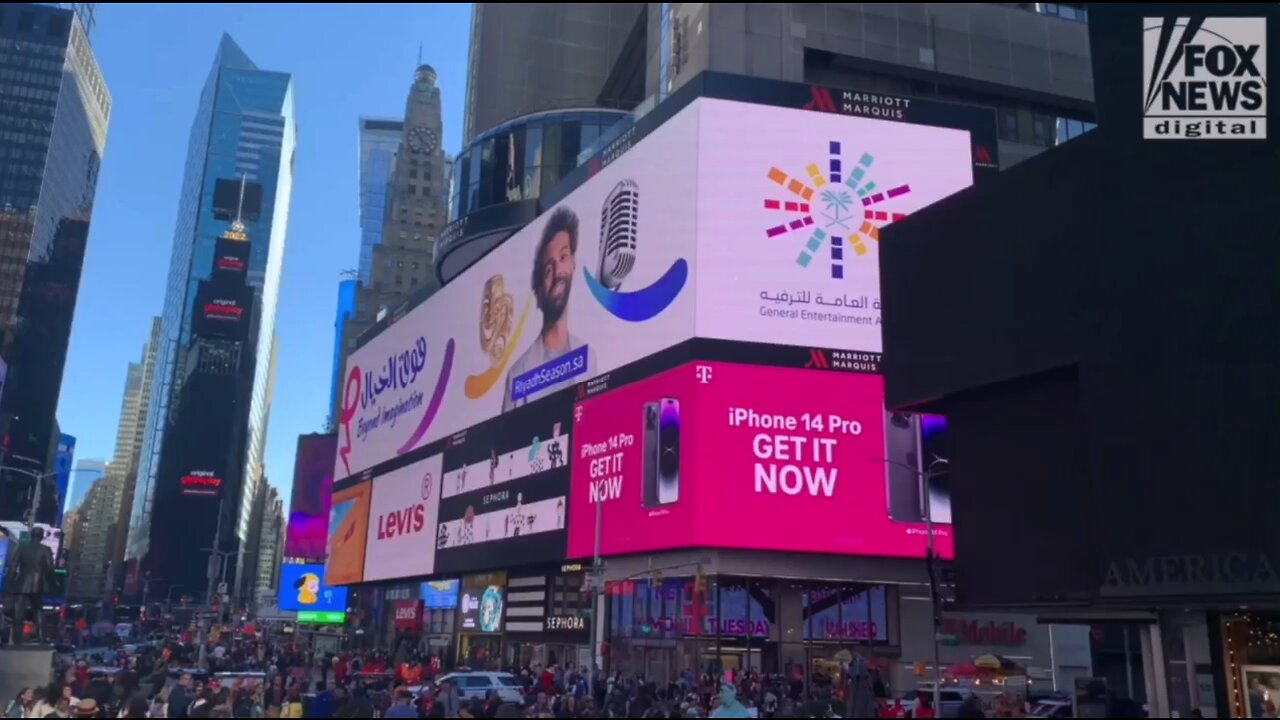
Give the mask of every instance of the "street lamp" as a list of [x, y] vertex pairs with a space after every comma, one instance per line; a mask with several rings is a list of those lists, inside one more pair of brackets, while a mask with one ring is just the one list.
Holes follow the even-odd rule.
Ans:
[[31, 505], [27, 519], [28, 530], [33, 528], [39, 511], [41, 500], [41, 483], [48, 478], [55, 477], [61, 473], [55, 472], [43, 473], [9, 465], [0, 465], [0, 472], [7, 471], [27, 476], [33, 479], [35, 484]]
[[940, 655], [941, 627], [940, 603], [936, 567], [935, 536], [930, 487], [932, 479], [949, 472], [949, 462], [946, 458], [936, 457], [923, 472], [917, 467], [893, 460], [883, 459], [883, 463], [903, 468], [915, 473], [922, 482], [925, 501], [925, 515], [927, 539], [927, 550], [926, 561], [929, 578], [933, 628], [934, 672], [933, 707], [935, 714], [941, 710], [941, 695], [942, 673]]

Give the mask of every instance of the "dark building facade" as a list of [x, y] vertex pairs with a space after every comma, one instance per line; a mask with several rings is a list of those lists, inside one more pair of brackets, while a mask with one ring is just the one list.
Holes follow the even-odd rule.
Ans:
[[[1243, 4], [1098, 4], [1090, 12], [1100, 129], [909, 218], [885, 234], [882, 256], [886, 388], [890, 405], [926, 408], [947, 415], [955, 499], [957, 595], [966, 608], [1029, 608], [1048, 618], [1134, 623], [1151, 716], [1263, 717], [1280, 699], [1280, 564], [1280, 538], [1273, 519], [1280, 399], [1280, 254], [1271, 204], [1280, 196], [1276, 115], [1246, 104], [1217, 107], [1211, 129], [1187, 97], [1189, 87], [1214, 87], [1214, 98], [1262, 85], [1280, 63], [1257, 52], [1280, 39], [1280, 7]], [[1214, 132], [1223, 118], [1228, 135], [1159, 138], [1175, 122], [1196, 123], [1200, 133]], [[1205, 54], [1231, 58], [1231, 73], [1198, 70], [1192, 60]]]
[[52, 522], [59, 512], [54, 471], [59, 435], [55, 418], [111, 106], [111, 101], [84, 30], [73, 12], [43, 5], [6, 3], [0, 7], [0, 364], [5, 370], [0, 397], [0, 430], [4, 440], [0, 453], [0, 518], [17, 519], [38, 505], [37, 521]]

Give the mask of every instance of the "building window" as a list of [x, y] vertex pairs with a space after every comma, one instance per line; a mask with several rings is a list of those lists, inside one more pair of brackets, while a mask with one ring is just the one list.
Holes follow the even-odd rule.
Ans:
[[[384, 268], [392, 268], [392, 261], [389, 257], [384, 260]], [[404, 238], [404, 233], [401, 233], [401, 237]]]
[[411, 168], [409, 171], [409, 179], [418, 179], [418, 172], [416, 168]]
[[415, 287], [418, 283], [418, 279], [415, 277], [411, 277], [410, 280], [410, 285]]
[[1053, 146], [1055, 135], [1054, 128], [1056, 119], [1036, 113], [1033, 117], [1033, 134], [1032, 141], [1035, 145], [1044, 147]]
[[1020, 141], [1018, 114], [1016, 109], [1007, 107], [999, 109], [1000, 121], [1000, 138], [1005, 140], [1014, 141]]
[[395, 285], [400, 286], [404, 285], [403, 284], [403, 277], [401, 276], [396, 276], [395, 281]]
[[[419, 269], [419, 262], [415, 261], [411, 263], [411, 269], [415, 270]], [[415, 239], [420, 239], [420, 237], [415, 235]]]
[[398, 261], [397, 262], [397, 267], [402, 269], [404, 267], [404, 263], [402, 260]]

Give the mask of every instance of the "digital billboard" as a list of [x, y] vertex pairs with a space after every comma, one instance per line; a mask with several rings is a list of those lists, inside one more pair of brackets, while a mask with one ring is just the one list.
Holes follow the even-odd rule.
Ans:
[[505, 571], [467, 576], [462, 580], [461, 591], [460, 614], [461, 630], [464, 632], [489, 634], [502, 632], [505, 614], [505, 593], [507, 577]]
[[974, 162], [969, 131], [705, 98], [698, 102], [698, 261], [701, 271], [696, 281], [698, 337], [875, 352], [881, 351], [878, 235], [884, 227], [973, 184]]
[[325, 557], [328, 534], [329, 512], [333, 494], [333, 458], [336, 451], [336, 434], [312, 434], [298, 436], [285, 549], [285, 557], [323, 561]]
[[362, 582], [364, 574], [365, 550], [368, 532], [372, 485], [368, 482], [361, 483], [334, 492], [329, 516], [326, 570], [328, 582], [337, 587]]
[[181, 494], [185, 496], [217, 498], [220, 494], [223, 483], [223, 479], [217, 471], [209, 469], [191, 469], [180, 477]]
[[[345, 618], [349, 593], [346, 588], [328, 586], [325, 582], [325, 566], [317, 564], [285, 564], [281, 567], [279, 591], [279, 610], [287, 612], [298, 612], [300, 622], [329, 623], [341, 623]], [[304, 612], [308, 619], [303, 619]]]
[[248, 333], [254, 294], [253, 288], [249, 286], [231, 287], [223, 287], [218, 283], [206, 281], [200, 283], [197, 293], [193, 323], [193, 331], [199, 337], [240, 339]]
[[516, 564], [553, 563], [562, 561], [566, 547], [572, 393], [564, 393], [533, 406], [523, 407], [450, 437], [444, 452], [444, 477], [436, 541], [436, 571], [447, 574]]
[[[927, 549], [925, 475], [919, 468], [919, 433], [914, 419], [885, 412], [882, 377], [874, 375], [707, 362], [690, 364], [583, 400], [575, 409], [568, 556], [579, 558], [593, 555], [597, 504], [601, 504], [602, 554], [611, 555], [697, 547], [921, 558]], [[943, 558], [954, 554], [950, 525], [935, 526], [936, 549]], [[769, 533], [744, 530], [767, 525]]]
[[457, 608], [460, 590], [460, 580], [455, 579], [451, 580], [429, 581], [423, 583], [421, 589], [421, 598], [427, 610], [451, 610]]
[[693, 289], [696, 174], [692, 161], [696, 151], [697, 116], [687, 110], [663, 124], [618, 160], [600, 168], [594, 178], [349, 356], [342, 382], [335, 478], [347, 477], [576, 383], [642, 358], [692, 337], [694, 326]]
[[435, 571], [434, 544], [442, 485], [442, 456], [437, 454], [377, 477], [372, 482], [372, 497], [364, 564], [364, 581], [372, 581], [428, 575]]
[[215, 247], [212, 278], [214, 282], [222, 286], [243, 286], [248, 267], [250, 255], [250, 242], [224, 237], [220, 237], [216, 240]]

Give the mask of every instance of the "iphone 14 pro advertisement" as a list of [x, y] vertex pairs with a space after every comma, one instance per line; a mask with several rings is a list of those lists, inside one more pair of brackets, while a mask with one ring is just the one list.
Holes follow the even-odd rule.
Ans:
[[932, 512], [937, 552], [944, 558], [953, 554], [948, 493], [940, 477], [930, 478], [922, 429], [937, 435], [937, 427], [920, 417], [886, 412], [882, 377], [874, 375], [708, 362], [694, 363], [580, 401], [573, 410], [573, 468], [568, 545], [570, 558], [591, 557], [599, 524], [602, 554], [613, 555], [702, 547], [894, 557], [924, 557], [928, 541], [928, 516]]
[[564, 392], [531, 405], [525, 406], [449, 437], [445, 442], [440, 507], [436, 539], [436, 572], [447, 573], [563, 560], [566, 549], [573, 396]]

